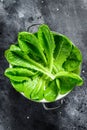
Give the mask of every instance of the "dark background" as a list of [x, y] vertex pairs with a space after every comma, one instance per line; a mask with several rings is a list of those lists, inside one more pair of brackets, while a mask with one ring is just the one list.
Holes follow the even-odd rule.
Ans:
[[[33, 0], [0, 0], [0, 130], [87, 130], [87, 0]], [[8, 66], [8, 64], [4, 56], [4, 52], [10, 45], [16, 41], [17, 37], [17, 33], [20, 31], [26, 30], [28, 26], [29, 26], [36, 23], [44, 23], [48, 24], [53, 31], [57, 31], [64, 34], [70, 38], [73, 41], [75, 45], [77, 45], [82, 52], [83, 57], [83, 61], [81, 75], [84, 80], [84, 85], [81, 87], [77, 87], [67, 96], [62, 100], [63, 103], [59, 109], [51, 111], [47, 111], [43, 108], [42, 104], [35, 103], [28, 100], [14, 90], [10, 84], [9, 80], [3, 75], [4, 71]]]

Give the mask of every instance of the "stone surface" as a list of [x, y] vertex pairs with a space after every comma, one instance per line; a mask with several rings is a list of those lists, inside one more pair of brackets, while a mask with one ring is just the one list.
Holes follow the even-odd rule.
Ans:
[[[0, 0], [0, 130], [55, 130], [87, 130], [87, 0], [41, 0]], [[83, 61], [81, 75], [83, 77], [84, 81], [84, 85], [81, 87], [76, 87], [69, 95], [64, 98], [64, 103], [63, 100], [60, 108], [55, 110], [49, 111], [44, 110], [42, 104], [38, 104], [30, 101], [26, 99], [21, 95], [14, 90], [10, 84], [9, 80], [5, 77], [4, 76], [4, 71], [8, 66], [8, 64], [4, 56], [4, 52], [10, 45], [16, 41], [18, 32], [23, 30], [27, 30], [28, 26], [29, 26], [38, 23], [44, 23], [48, 24], [53, 31], [57, 31], [66, 35], [74, 42], [74, 44], [78, 46], [82, 52], [83, 56]]]

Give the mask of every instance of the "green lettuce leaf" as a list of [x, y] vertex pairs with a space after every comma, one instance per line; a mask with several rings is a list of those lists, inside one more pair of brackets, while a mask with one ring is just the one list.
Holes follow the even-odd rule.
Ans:
[[67, 71], [74, 71], [76, 68], [77, 70], [77, 68], [80, 64], [82, 61], [82, 56], [80, 51], [77, 47], [73, 45], [72, 48], [71, 52], [69, 56], [65, 62], [64, 61], [63, 68]]
[[75, 86], [80, 86], [84, 83], [83, 82], [82, 78], [78, 75], [73, 73], [67, 72], [59, 72], [56, 76], [56, 78], [58, 78], [60, 82], [60, 94], [63, 94], [67, 93], [67, 92], [72, 90]]
[[60, 70], [63, 64], [66, 60], [67, 58], [70, 54], [72, 47], [72, 42], [66, 37], [62, 35], [58, 34], [55, 34], [54, 32], [54, 38], [56, 46], [54, 52], [54, 59], [55, 57], [54, 63], [57, 69]]
[[40, 78], [36, 86], [31, 95], [31, 99], [36, 100], [42, 100], [44, 95], [43, 96], [45, 85], [45, 81], [41, 78]]
[[6, 76], [10, 79], [16, 81], [21, 81], [19, 82], [24, 81], [30, 79], [28, 78], [34, 76], [36, 73], [29, 70], [25, 68], [21, 68], [15, 67], [17, 68], [10, 68], [6, 69], [5, 73], [5, 77]]
[[35, 56], [41, 57], [39, 58], [44, 60], [43, 61], [46, 63], [46, 59], [44, 53], [43, 52], [43, 48], [34, 34], [27, 32], [20, 32], [18, 35], [18, 43], [22, 51], [26, 52], [24, 53], [29, 53]]
[[59, 90], [58, 87], [60, 87], [56, 85], [60, 85], [56, 83], [56, 80], [52, 80], [54, 81], [49, 82], [44, 92], [44, 98], [48, 101], [54, 101], [57, 97], [59, 93], [58, 94]]
[[40, 45], [44, 48], [44, 52], [46, 56], [47, 61], [49, 69], [52, 70], [53, 60], [53, 54], [55, 46], [54, 39], [52, 33], [48, 27], [47, 25], [41, 25], [39, 28], [38, 33], [38, 37]]
[[26, 83], [25, 81], [24, 86], [25, 90], [24, 88], [24, 94], [27, 98], [31, 99], [31, 95], [33, 91], [38, 83], [38, 78], [34, 78], [36, 79], [29, 79]]

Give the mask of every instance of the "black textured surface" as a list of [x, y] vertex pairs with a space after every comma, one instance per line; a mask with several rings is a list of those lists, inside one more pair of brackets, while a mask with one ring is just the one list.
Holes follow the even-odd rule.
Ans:
[[[33, 0], [0, 0], [0, 130], [87, 130], [87, 0]], [[53, 31], [57, 31], [66, 35], [74, 42], [74, 44], [78, 46], [82, 52], [83, 56], [83, 62], [81, 74], [84, 80], [84, 85], [81, 87], [76, 87], [69, 95], [64, 98], [64, 103], [62, 99], [63, 103], [59, 109], [52, 111], [48, 111], [44, 110], [42, 104], [38, 104], [30, 101], [26, 99], [21, 95], [14, 90], [10, 84], [9, 80], [3, 76], [4, 71], [8, 66], [8, 64], [4, 57], [4, 52], [10, 45], [11, 44], [15, 42], [17, 38], [17, 34], [19, 31], [26, 30], [28, 26], [29, 26], [35, 23], [44, 23], [48, 24]]]

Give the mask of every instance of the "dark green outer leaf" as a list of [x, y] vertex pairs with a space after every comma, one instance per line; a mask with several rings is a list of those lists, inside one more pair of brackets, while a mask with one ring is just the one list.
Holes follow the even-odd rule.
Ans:
[[34, 66], [30, 65], [28, 59], [27, 58], [29, 57], [27, 57], [22, 53], [21, 52], [17, 54], [18, 53], [12, 52], [9, 50], [8, 49], [5, 53], [6, 58], [10, 64], [23, 67], [32, 68], [30, 67], [34, 68]]
[[65, 72], [61, 72], [57, 74], [56, 77], [57, 78], [59, 79], [60, 83], [60, 93], [63, 94], [67, 93], [67, 92], [72, 90], [74, 87], [79, 85], [80, 87], [83, 83], [83, 82], [82, 78], [78, 75], [73, 73]]
[[28, 78], [33, 76], [37, 73], [35, 73], [25, 68], [21, 68], [15, 67], [17, 68], [10, 68], [6, 69], [5, 73], [5, 77], [6, 76], [12, 80], [17, 81], [21, 81], [19, 82], [24, 81], [30, 79]]
[[27, 32], [20, 32], [18, 36], [18, 42], [21, 49], [23, 51], [26, 53], [30, 53], [29, 52], [33, 55], [33, 53], [37, 56], [39, 56], [42, 60], [43, 58], [43, 60], [46, 64], [46, 61], [45, 56], [43, 52], [43, 48], [34, 34]]
[[65, 62], [64, 61], [63, 68], [67, 71], [73, 71], [79, 67], [82, 61], [82, 56], [80, 51], [77, 47], [73, 45], [72, 48], [71, 52], [69, 56]]
[[56, 65], [57, 69], [61, 69], [62, 68], [62, 64], [66, 61], [67, 58], [70, 54], [72, 47], [72, 42], [66, 37], [62, 35], [55, 33], [54, 34], [54, 38], [56, 46], [54, 52], [54, 59], [55, 57], [54, 64]]

